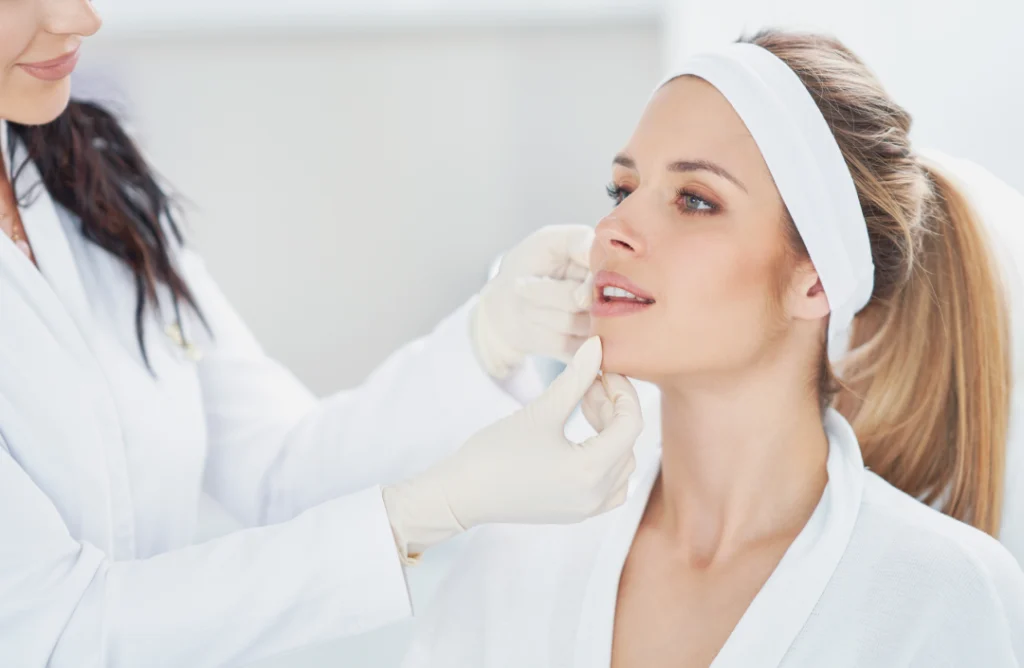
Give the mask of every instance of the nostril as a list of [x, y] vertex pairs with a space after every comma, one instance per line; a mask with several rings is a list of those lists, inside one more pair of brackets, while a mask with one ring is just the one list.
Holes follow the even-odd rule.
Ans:
[[617, 239], [612, 239], [611, 242], [612, 246], [617, 246], [633, 252], [634, 248], [624, 241]]

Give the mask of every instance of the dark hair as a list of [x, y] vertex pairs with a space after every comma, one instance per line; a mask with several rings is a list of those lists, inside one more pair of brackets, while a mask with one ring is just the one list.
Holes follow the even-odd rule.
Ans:
[[[169, 290], [177, 324], [181, 325], [181, 303], [191, 308], [206, 326], [205, 320], [189, 288], [172, 261], [172, 241], [180, 246], [184, 240], [173, 213], [174, 204], [119, 121], [112, 113], [95, 103], [73, 100], [57, 119], [45, 125], [31, 126], [9, 123], [9, 132], [27, 148], [27, 158], [38, 168], [43, 186], [56, 203], [77, 217], [84, 237], [120, 259], [133, 275], [137, 295], [135, 311], [136, 334], [143, 360], [150, 369], [143, 326], [147, 306], [159, 307], [158, 286], [165, 285]], [[20, 205], [28, 204], [38, 193], [35, 186], [17, 196]], [[12, 186], [17, 194], [17, 181], [25, 166], [11, 164]], [[13, 161], [13, 141], [9, 159]]]

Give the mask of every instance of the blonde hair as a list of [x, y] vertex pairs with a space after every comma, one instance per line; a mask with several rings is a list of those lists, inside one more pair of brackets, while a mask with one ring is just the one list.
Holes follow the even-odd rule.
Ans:
[[[869, 305], [855, 318], [850, 343], [851, 351], [839, 368], [839, 382], [823, 353], [819, 386], [823, 401], [829, 402], [851, 422], [860, 442], [866, 466], [902, 490], [994, 536], [998, 530], [1002, 503], [1010, 388], [1009, 317], [993, 254], [989, 250], [981, 221], [959, 189], [938, 167], [914, 156], [909, 139], [911, 116], [891, 100], [865, 64], [836, 39], [818, 35], [765, 31], [743, 41], [760, 45], [784, 61], [803, 81], [829, 124], [853, 176], [868, 227], [875, 267], [875, 288]], [[806, 256], [794, 226], [790, 224], [791, 245]]]

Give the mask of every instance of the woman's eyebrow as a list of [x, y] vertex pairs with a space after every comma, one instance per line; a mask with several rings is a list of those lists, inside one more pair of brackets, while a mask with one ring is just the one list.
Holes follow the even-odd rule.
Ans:
[[717, 175], [731, 182], [745, 192], [749, 192], [744, 184], [735, 177], [724, 168], [713, 162], [705, 160], [685, 160], [671, 163], [667, 167], [669, 171], [680, 172], [706, 171]]
[[[744, 184], [724, 168], [714, 162], [706, 160], [681, 160], [669, 164], [666, 168], [670, 171], [681, 172], [706, 171], [717, 175], [733, 183], [745, 192], [749, 192]], [[636, 165], [634, 160], [626, 154], [620, 153], [613, 160], [613, 165], [618, 165], [628, 169], [635, 169]]]

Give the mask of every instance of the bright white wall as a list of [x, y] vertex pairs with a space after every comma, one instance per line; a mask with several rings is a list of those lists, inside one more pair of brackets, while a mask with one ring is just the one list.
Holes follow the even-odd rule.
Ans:
[[1024, 43], [1019, 32], [1024, 23], [1024, 3], [1020, 0], [860, 0], [843, 2], [812, 0], [670, 0], [666, 26], [668, 63], [686, 53], [766, 27], [778, 27], [824, 31], [839, 37], [875, 71], [891, 95], [915, 116], [914, 142], [978, 162], [1016, 187], [1024, 190], [1024, 129]]
[[89, 50], [90, 79], [116, 77], [131, 102], [131, 116], [155, 164], [195, 205], [189, 219], [215, 275], [264, 344], [320, 392], [359, 381], [386, 353], [430, 327], [477, 289], [493, 256], [543, 223], [596, 221], [608, 207], [604, 191], [610, 158], [629, 132], [659, 71], [656, 33], [654, 26], [592, 29], [441, 30], [337, 36], [330, 33], [111, 39]]
[[597, 21], [635, 21], [659, 14], [665, 0], [342, 0], [203, 0], [94, 0], [96, 6], [107, 18], [107, 33], [161, 33], [184, 30], [194, 32], [249, 30], [254, 27], [294, 29], [329, 26], [333, 29], [350, 30], [384, 27], [415, 27], [489, 24], [547, 26], [557, 23], [576, 26]]

